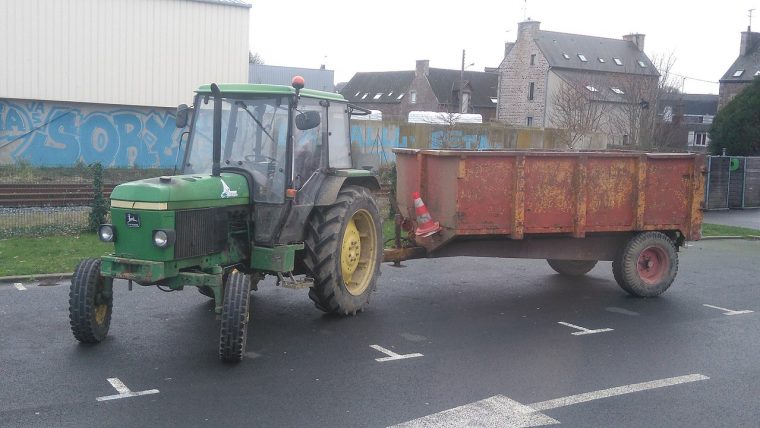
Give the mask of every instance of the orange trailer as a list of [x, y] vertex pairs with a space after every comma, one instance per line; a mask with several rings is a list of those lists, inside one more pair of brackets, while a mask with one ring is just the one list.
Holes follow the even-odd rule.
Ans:
[[[397, 164], [396, 204], [400, 215], [396, 222], [409, 232], [404, 246], [398, 238], [396, 248], [386, 251], [386, 260], [395, 261], [419, 257], [469, 256], [543, 258], [559, 273], [567, 275], [584, 275], [600, 260], [612, 261], [615, 278], [624, 290], [638, 296], [655, 296], [666, 290], [675, 278], [678, 265], [677, 252], [687, 240], [700, 240], [704, 191], [705, 158], [701, 155], [676, 153], [498, 151], [395, 149]], [[413, 195], [417, 191], [431, 217], [441, 225], [435, 233], [418, 233]]]

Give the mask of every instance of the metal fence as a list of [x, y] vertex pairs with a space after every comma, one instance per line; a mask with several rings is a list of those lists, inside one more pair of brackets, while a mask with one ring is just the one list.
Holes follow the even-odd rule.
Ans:
[[[82, 233], [88, 229], [89, 217], [94, 196], [92, 169], [81, 165], [72, 167], [50, 168], [33, 167], [26, 165], [0, 165], [0, 239], [24, 236], [38, 236]], [[173, 173], [172, 171], [152, 169], [107, 169], [103, 169], [103, 184], [102, 191], [105, 198], [109, 198], [111, 190], [118, 184], [129, 181]]]
[[706, 179], [705, 192], [706, 210], [754, 208], [760, 208], [760, 157], [709, 156], [708, 161], [708, 173]]

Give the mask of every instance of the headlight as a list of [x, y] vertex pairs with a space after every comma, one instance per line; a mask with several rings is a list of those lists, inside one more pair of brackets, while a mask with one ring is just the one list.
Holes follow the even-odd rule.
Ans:
[[98, 231], [98, 235], [100, 240], [104, 242], [114, 242], [115, 233], [112, 225], [109, 224], [99, 225]]
[[153, 241], [156, 246], [160, 248], [165, 248], [173, 244], [174, 242], [175, 235], [173, 230], [155, 230], [153, 233]]

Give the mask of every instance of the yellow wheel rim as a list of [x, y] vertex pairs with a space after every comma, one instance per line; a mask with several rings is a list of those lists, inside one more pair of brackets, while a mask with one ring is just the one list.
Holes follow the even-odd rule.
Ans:
[[375, 225], [369, 212], [365, 210], [358, 210], [349, 220], [344, 233], [341, 248], [341, 271], [344, 285], [350, 294], [358, 296], [365, 292], [369, 286], [376, 267], [377, 236]]
[[105, 304], [101, 304], [96, 307], [95, 312], [95, 320], [98, 325], [100, 325], [104, 324], [107, 312], [107, 305]]

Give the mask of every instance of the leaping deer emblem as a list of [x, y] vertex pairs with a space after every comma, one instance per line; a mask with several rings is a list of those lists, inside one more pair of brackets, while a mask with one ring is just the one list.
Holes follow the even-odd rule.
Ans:
[[226, 198], [237, 197], [239, 193], [235, 190], [231, 190], [228, 185], [223, 181], [225, 180], [221, 180], [221, 182], [223, 186], [223, 190], [221, 194], [221, 198]]

